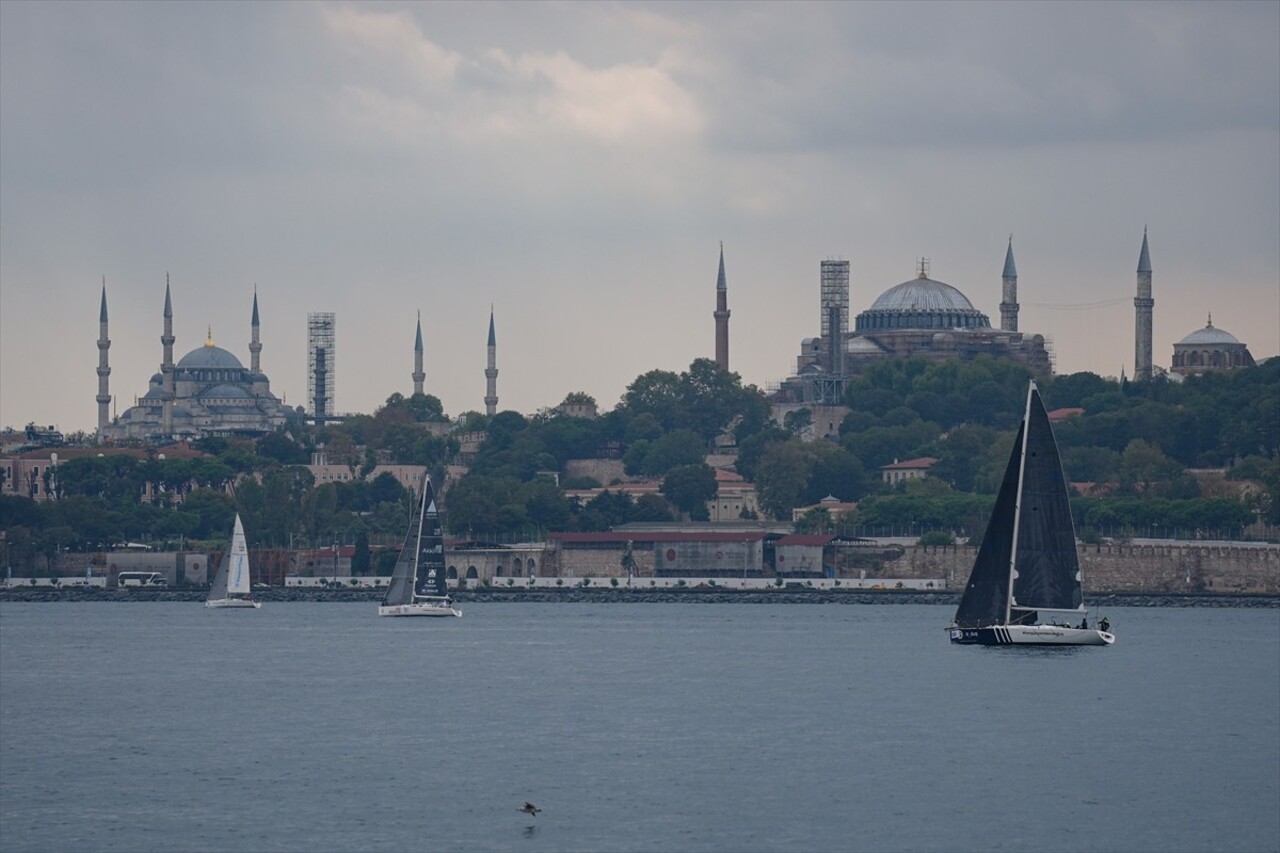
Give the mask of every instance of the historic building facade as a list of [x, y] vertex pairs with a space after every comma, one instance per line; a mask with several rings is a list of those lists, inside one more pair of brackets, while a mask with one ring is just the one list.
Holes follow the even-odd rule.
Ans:
[[1227, 331], [1213, 326], [1211, 314], [1205, 327], [1192, 332], [1173, 345], [1171, 372], [1183, 376], [1198, 375], [1207, 372], [1257, 366], [1246, 345]]
[[[918, 357], [934, 360], [969, 359], [983, 354], [1015, 360], [1039, 374], [1052, 374], [1052, 360], [1043, 335], [1028, 335], [1018, 331], [1017, 274], [1010, 239], [1002, 273], [1001, 327], [996, 329], [958, 288], [930, 277], [927, 262], [921, 260], [916, 277], [887, 289], [855, 318], [852, 329], [846, 329], [841, 321], [841, 306], [847, 306], [848, 263], [822, 262], [823, 335], [802, 340], [795, 375], [782, 383], [774, 401], [781, 405], [836, 405], [842, 400], [844, 380], [883, 360]], [[833, 282], [843, 285], [844, 293], [832, 293]]]
[[151, 377], [146, 393], [122, 414], [107, 423], [102, 400], [107, 394], [106, 383], [110, 370], [107, 364], [108, 337], [105, 286], [100, 311], [99, 368], [99, 437], [105, 440], [133, 439], [166, 441], [215, 435], [260, 435], [269, 433], [298, 415], [271, 392], [269, 378], [261, 371], [258, 302], [254, 294], [251, 324], [250, 365], [247, 369], [234, 354], [215, 345], [211, 330], [203, 346], [189, 352], [175, 363], [173, 359], [172, 303], [169, 285], [166, 281], [162, 361], [159, 372]]

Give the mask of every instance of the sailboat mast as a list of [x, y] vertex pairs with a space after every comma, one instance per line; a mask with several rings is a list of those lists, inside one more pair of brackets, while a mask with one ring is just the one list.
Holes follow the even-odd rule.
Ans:
[[1010, 554], [1008, 587], [1006, 591], [1005, 624], [1010, 625], [1018, 549], [1018, 541], [1023, 492], [1023, 484], [1025, 472], [1027, 447], [1029, 433], [1032, 393], [1037, 389], [1032, 379], [1029, 386], [1023, 424], [1017, 487], [1014, 498], [1015, 504]]

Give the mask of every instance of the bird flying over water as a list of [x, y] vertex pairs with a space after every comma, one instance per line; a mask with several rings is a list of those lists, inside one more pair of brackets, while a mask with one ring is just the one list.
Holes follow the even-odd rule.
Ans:
[[529, 802], [525, 802], [519, 810], [532, 816], [536, 816], [542, 809]]

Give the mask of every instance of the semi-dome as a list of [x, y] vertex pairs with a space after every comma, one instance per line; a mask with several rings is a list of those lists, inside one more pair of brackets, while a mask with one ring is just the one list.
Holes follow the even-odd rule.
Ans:
[[1227, 331], [1213, 326], [1211, 320], [1206, 326], [1189, 334], [1177, 343], [1184, 345], [1196, 345], [1200, 346], [1209, 345], [1237, 344], [1241, 342]]
[[228, 351], [210, 343], [188, 353], [178, 362], [177, 367], [181, 369], [244, 369], [237, 357]]
[[972, 312], [977, 310], [963, 293], [953, 286], [921, 275], [915, 279], [903, 282], [882, 293], [870, 307], [870, 311], [939, 311], [944, 312], [961, 311]]
[[248, 399], [252, 396], [244, 389], [238, 385], [226, 384], [225, 383], [214, 386], [203, 392], [199, 396], [203, 399]]

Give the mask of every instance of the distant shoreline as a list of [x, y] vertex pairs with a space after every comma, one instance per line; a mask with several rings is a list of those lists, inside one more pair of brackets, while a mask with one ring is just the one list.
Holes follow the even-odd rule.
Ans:
[[[584, 588], [576, 586], [552, 589], [474, 589], [454, 592], [453, 596], [458, 602], [615, 603], [690, 603], [707, 604], [730, 603], [769, 604], [912, 604], [956, 605], [959, 593], [932, 591], [925, 592], [812, 589], [742, 590], [703, 588], [653, 590], [609, 588]], [[201, 602], [207, 597], [207, 589], [118, 590], [78, 587], [0, 588], [0, 601], [31, 602]], [[1280, 608], [1280, 596], [1264, 595], [1126, 593], [1092, 595], [1086, 600], [1090, 610], [1111, 607], [1179, 607]], [[372, 589], [339, 590], [300, 588], [274, 588], [255, 592], [254, 599], [266, 603], [315, 602], [375, 602], [381, 600], [384, 591]]]

